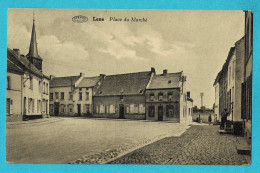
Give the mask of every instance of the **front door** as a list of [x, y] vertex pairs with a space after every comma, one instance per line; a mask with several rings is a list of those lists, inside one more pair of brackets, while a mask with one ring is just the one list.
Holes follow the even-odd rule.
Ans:
[[26, 97], [24, 97], [24, 103], [23, 114], [26, 115]]
[[158, 106], [158, 121], [163, 121], [163, 106]]
[[[57, 116], [59, 115], [59, 102], [54, 102], [54, 115]], [[44, 105], [44, 102], [43, 103]]]
[[81, 104], [77, 104], [78, 116], [81, 116]]
[[125, 105], [121, 104], [119, 106], [119, 119], [124, 119], [124, 106]]

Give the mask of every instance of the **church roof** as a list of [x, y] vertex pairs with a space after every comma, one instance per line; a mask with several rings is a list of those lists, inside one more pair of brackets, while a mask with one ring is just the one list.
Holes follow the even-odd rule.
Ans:
[[146, 87], [150, 79], [151, 75], [151, 71], [144, 71], [146, 72], [129, 73], [125, 74], [111, 75], [106, 76], [99, 87], [98, 88], [95, 94], [95, 96], [104, 96], [123, 95], [143, 95]]
[[171, 73], [156, 75], [155, 74], [151, 80], [151, 82], [147, 87], [147, 89], [161, 89], [172, 88], [176, 88], [180, 87], [181, 78], [182, 76], [182, 72], [179, 72], [175, 73]]
[[29, 50], [29, 53], [26, 55], [29, 57], [33, 57], [39, 59], [43, 60], [42, 59], [40, 56], [39, 57], [37, 46], [36, 34], [35, 25], [35, 20], [33, 20], [33, 24], [32, 28], [31, 39]]

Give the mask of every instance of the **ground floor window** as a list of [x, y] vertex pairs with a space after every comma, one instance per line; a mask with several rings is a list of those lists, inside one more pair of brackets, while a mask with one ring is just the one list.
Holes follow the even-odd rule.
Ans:
[[60, 106], [61, 113], [64, 113], [65, 111], [65, 106], [66, 105], [62, 104]]
[[166, 108], [166, 116], [169, 117], [174, 117], [174, 106], [172, 105], [167, 105]]
[[150, 117], [154, 117], [155, 115], [155, 106], [148, 106], [148, 116]]
[[90, 112], [90, 105], [88, 104], [85, 105], [85, 110], [87, 113]]
[[115, 105], [110, 105], [110, 113], [115, 113]]
[[104, 105], [100, 105], [99, 108], [99, 113], [105, 113], [105, 106]]
[[68, 104], [68, 109], [71, 114], [73, 111], [73, 109], [74, 105], [72, 104]]
[[145, 113], [145, 108], [144, 104], [139, 104], [139, 113]]
[[51, 104], [49, 105], [50, 109], [50, 113], [53, 113], [54, 112], [54, 108], [53, 104]]
[[7, 98], [6, 107], [6, 113], [7, 115], [11, 115], [13, 112], [13, 100], [9, 98]]

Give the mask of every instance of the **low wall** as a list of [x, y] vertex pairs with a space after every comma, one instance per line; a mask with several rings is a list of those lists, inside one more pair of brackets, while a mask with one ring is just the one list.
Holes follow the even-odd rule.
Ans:
[[209, 116], [211, 116], [211, 122], [214, 122], [214, 111], [212, 110], [193, 110], [192, 120], [195, 121], [198, 119], [196, 118], [201, 118], [199, 119], [203, 121], [201, 122], [209, 122], [208, 119], [209, 121]]

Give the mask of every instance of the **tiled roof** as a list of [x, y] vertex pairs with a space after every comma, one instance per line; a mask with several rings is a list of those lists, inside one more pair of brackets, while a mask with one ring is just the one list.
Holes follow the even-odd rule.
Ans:
[[15, 71], [19, 73], [24, 73], [25, 71], [21, 68], [16, 65], [8, 58], [7, 59], [7, 71]]
[[180, 87], [179, 85], [181, 81], [182, 73], [183, 72], [180, 72], [176, 73], [168, 73], [164, 75], [163, 74], [159, 75], [154, 75], [152, 79], [150, 84], [147, 87], [147, 89], [159, 89], [172, 88], [176, 88]]
[[84, 77], [76, 87], [94, 87], [100, 79], [100, 76], [95, 76], [97, 77]]
[[32, 73], [37, 76], [43, 78], [41, 77], [48, 78], [47, 76], [46, 76], [31, 63], [29, 61], [25, 56], [18, 56], [13, 50], [8, 48], [7, 51], [7, 56], [9, 60], [13, 62], [13, 63], [21, 68], [30, 72], [31, 73]]
[[80, 77], [81, 76], [68, 76], [66, 77], [56, 77], [51, 80], [50, 81], [50, 88], [61, 87], [68, 87], [74, 85], [76, 82]]
[[126, 74], [110, 75], [106, 76], [97, 90], [95, 96], [104, 96], [123, 95], [141, 95], [143, 94], [148, 83], [150, 79], [151, 74], [150, 70], [146, 72], [130, 73]]

